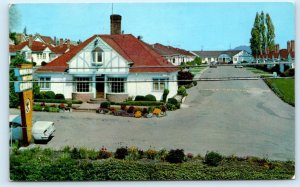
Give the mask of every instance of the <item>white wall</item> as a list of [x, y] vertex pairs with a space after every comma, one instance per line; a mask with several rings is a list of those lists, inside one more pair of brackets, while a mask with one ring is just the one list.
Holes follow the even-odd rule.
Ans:
[[244, 61], [251, 62], [254, 60], [251, 54], [250, 54], [245, 51], [242, 51], [232, 57], [233, 63], [234, 64], [240, 63]]
[[[151, 81], [149, 82], [137, 82], [129, 83], [127, 84], [127, 88], [129, 96], [133, 96], [142, 95], [144, 96], [148, 94], [151, 94], [155, 96], [157, 100], [163, 99], [162, 98], [163, 90], [159, 91], [154, 91], [153, 88], [153, 78], [169, 78], [170, 81], [174, 80], [176, 81], [177, 79], [177, 72], [172, 72], [174, 73], [130, 73], [127, 79], [129, 81]], [[168, 87], [169, 91], [168, 98], [173, 97], [177, 92], [178, 86], [177, 82], [172, 82], [168, 82]]]
[[34, 78], [35, 79], [39, 80], [39, 77], [51, 77], [51, 82], [58, 82], [56, 83], [50, 83], [50, 89], [44, 89], [40, 88], [40, 91], [52, 91], [56, 94], [61, 93], [59, 94], [64, 94], [65, 98], [67, 99], [71, 99], [72, 97], [73, 87], [73, 83], [64, 83], [67, 81], [71, 81], [73, 80], [73, 76], [63, 72], [61, 73], [35, 73]]

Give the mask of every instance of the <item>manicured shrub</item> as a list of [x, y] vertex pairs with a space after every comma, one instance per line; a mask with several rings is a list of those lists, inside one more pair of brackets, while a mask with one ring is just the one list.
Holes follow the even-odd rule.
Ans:
[[218, 154], [220, 153], [214, 152], [210, 152], [206, 154], [204, 159], [204, 163], [210, 166], [218, 166], [220, 162], [221, 162], [223, 158], [222, 155]]
[[177, 109], [176, 105], [170, 103], [166, 103], [167, 110], [172, 111], [176, 110]]
[[99, 159], [106, 159], [112, 157], [112, 153], [107, 150], [107, 148], [103, 147], [99, 150], [97, 157]]
[[156, 97], [153, 95], [149, 94], [145, 96], [145, 101], [156, 101]]
[[73, 104], [82, 104], [83, 102], [79, 100], [67, 100], [53, 99], [34, 99], [35, 102], [39, 102], [54, 103], [66, 103], [71, 102]]
[[168, 101], [168, 103], [175, 105], [179, 102], [174, 98], [169, 98]]
[[196, 86], [197, 85], [197, 81], [193, 81], [193, 85]]
[[285, 77], [294, 77], [295, 75], [295, 69], [289, 69], [287, 70], [283, 73]]
[[106, 108], [106, 109], [110, 107], [110, 102], [103, 102], [100, 104], [100, 108]]
[[168, 89], [164, 89], [164, 90], [162, 98], [163, 96], [163, 102], [166, 102], [167, 97], [169, 93], [169, 90]]
[[181, 105], [182, 104], [178, 103], [175, 105], [177, 109], [180, 109]]
[[55, 94], [55, 99], [58, 99], [65, 100], [65, 98], [63, 94]]
[[[55, 93], [52, 91], [47, 91], [45, 92], [44, 93], [44, 98], [47, 99], [55, 99]], [[41, 91], [41, 93], [42, 93], [42, 92]]]
[[177, 93], [178, 95], [187, 96], [186, 88], [184, 86], [180, 86], [178, 89]]
[[117, 149], [114, 156], [116, 159], [126, 159], [124, 158], [128, 155], [128, 151], [127, 148], [121, 147], [122, 148], [117, 148]]
[[135, 97], [135, 101], [145, 101], [145, 97], [143, 96], [138, 95]]
[[171, 163], [182, 163], [184, 161], [185, 157], [184, 150], [182, 149], [177, 149], [175, 150], [170, 150], [167, 156], [166, 155], [166, 160]]

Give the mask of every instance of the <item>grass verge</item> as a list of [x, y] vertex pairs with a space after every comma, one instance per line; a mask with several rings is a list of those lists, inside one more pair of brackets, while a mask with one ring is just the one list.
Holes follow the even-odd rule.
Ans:
[[285, 102], [293, 106], [295, 106], [295, 80], [293, 79], [278, 78], [276, 79], [264, 79], [266, 83], [275, 93], [279, 97]]

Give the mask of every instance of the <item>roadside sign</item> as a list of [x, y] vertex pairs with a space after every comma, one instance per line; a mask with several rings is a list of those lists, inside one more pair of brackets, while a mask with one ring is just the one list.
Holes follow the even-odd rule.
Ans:
[[16, 92], [20, 93], [19, 94], [20, 102], [20, 107], [22, 124], [23, 144], [28, 145], [32, 138], [32, 112], [33, 100], [32, 102], [33, 95], [32, 91], [33, 87], [32, 79], [33, 79], [32, 73], [33, 73], [32, 65], [30, 64], [22, 64], [17, 66], [18, 67], [14, 69], [15, 76], [17, 77], [18, 81], [14, 82], [15, 93]]

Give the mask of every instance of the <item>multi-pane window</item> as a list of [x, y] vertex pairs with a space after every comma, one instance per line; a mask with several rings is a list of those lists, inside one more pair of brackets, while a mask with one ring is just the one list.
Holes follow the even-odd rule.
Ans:
[[41, 89], [50, 89], [50, 86], [51, 82], [50, 84], [51, 80], [51, 77], [40, 77], [39, 80], [39, 85]]
[[42, 55], [43, 59], [46, 59], [46, 53], [43, 53]]
[[108, 88], [109, 92], [114, 93], [124, 93], [126, 89], [126, 83], [127, 79], [125, 78], [108, 78]]
[[78, 92], [90, 92], [90, 82], [91, 78], [89, 77], [76, 77], [76, 81], [75, 85], [76, 83], [75, 91]]
[[103, 50], [101, 48], [97, 47], [92, 51], [92, 58], [94, 63], [99, 63], [103, 62], [103, 56], [102, 58]]
[[168, 88], [168, 79], [153, 79], [153, 90], [156, 91], [163, 91], [163, 90]]

